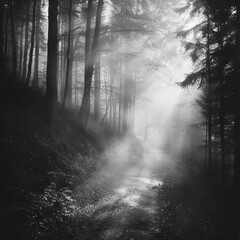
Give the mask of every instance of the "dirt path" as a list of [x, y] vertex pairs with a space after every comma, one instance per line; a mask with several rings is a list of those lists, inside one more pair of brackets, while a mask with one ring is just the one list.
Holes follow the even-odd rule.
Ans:
[[[199, 201], [198, 196], [183, 180], [184, 170], [180, 168], [166, 163], [168, 162], [155, 161], [150, 165], [136, 165], [124, 173], [121, 181], [116, 184], [111, 194], [102, 198], [95, 206], [93, 211], [83, 219], [81, 228], [74, 239], [79, 240], [112, 240], [116, 239], [125, 240], [156, 240], [162, 239], [166, 240], [175, 239], [191, 240], [204, 239], [220, 239], [218, 231], [207, 216], [207, 203]], [[166, 159], [165, 155], [160, 156]], [[206, 211], [202, 211], [201, 206]]]
[[113, 194], [103, 199], [97, 204], [96, 209], [92, 215], [86, 220], [86, 224], [78, 234], [77, 239], [102, 239], [106, 240], [119, 239], [154, 239], [153, 236], [160, 232], [156, 223], [158, 203], [157, 196], [157, 189], [160, 188], [163, 182], [160, 178], [156, 178], [150, 169], [141, 169], [136, 167], [129, 170], [126, 174], [120, 185], [115, 189]]

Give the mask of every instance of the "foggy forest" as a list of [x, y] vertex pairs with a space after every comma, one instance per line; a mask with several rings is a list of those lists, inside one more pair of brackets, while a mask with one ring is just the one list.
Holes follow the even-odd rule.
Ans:
[[4, 240], [209, 240], [240, 240], [240, 0], [0, 0], [0, 107], [1, 111], [0, 126], [0, 184], [1, 188], [0, 207], [0, 238]]

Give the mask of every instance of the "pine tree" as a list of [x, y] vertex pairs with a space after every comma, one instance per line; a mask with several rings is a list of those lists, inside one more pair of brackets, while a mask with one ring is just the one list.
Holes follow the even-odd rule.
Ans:
[[45, 105], [46, 121], [49, 126], [53, 126], [57, 108], [57, 56], [58, 28], [57, 19], [58, 13], [58, 0], [49, 0], [48, 19], [48, 45], [47, 68], [47, 75], [46, 86]]

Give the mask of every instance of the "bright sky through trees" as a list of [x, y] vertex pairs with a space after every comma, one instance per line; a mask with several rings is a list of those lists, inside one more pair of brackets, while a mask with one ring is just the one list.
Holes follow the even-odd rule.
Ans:
[[[178, 106], [187, 101], [189, 104], [185, 105], [188, 109], [187, 113], [185, 108], [184, 113], [187, 118], [183, 119], [185, 125], [193, 117], [192, 108], [196, 108], [194, 101], [198, 94], [198, 90], [190, 91], [181, 89], [176, 83], [183, 81], [186, 75], [193, 70], [192, 62], [185, 50], [183, 46], [183, 39], [176, 37], [177, 32], [184, 29], [185, 30], [191, 28], [202, 19], [199, 17], [190, 17], [189, 12], [182, 14], [176, 13], [175, 9], [186, 4], [186, 1], [181, 1], [175, 8], [171, 5], [166, 8], [166, 13], [159, 23], [160, 31], [153, 34], [156, 43], [153, 49], [143, 49], [142, 53], [142, 57], [148, 59], [153, 62], [158, 63], [158, 68], [153, 71], [147, 71], [143, 72], [143, 77], [145, 81], [149, 83], [142, 95], [144, 99], [146, 99], [145, 103], [139, 102], [136, 108], [136, 123], [135, 130], [139, 135], [144, 136], [144, 131], [145, 120], [149, 126], [149, 136], [156, 140], [156, 137], [162, 140], [166, 136], [161, 136], [161, 132], [168, 124], [171, 117], [178, 112], [183, 111]], [[193, 34], [189, 34], [188, 38], [193, 40]], [[197, 109], [194, 113], [197, 119], [200, 115], [196, 113]], [[162, 31], [161, 29], [162, 20], [164, 28]], [[148, 115], [147, 120], [144, 119], [146, 114]]]

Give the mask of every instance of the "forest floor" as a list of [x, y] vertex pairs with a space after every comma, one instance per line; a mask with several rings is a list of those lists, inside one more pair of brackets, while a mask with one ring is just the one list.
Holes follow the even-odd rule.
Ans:
[[[73, 193], [76, 186], [84, 186], [86, 181], [91, 178], [93, 173], [97, 171], [104, 165], [105, 161], [101, 156], [103, 150], [108, 141], [107, 137], [96, 132], [87, 132], [81, 129], [76, 126], [76, 111], [67, 111], [57, 116], [54, 127], [50, 130], [44, 123], [44, 112], [43, 110], [44, 96], [41, 92], [32, 90], [27, 93], [20, 88], [12, 88], [11, 91], [1, 91], [0, 98], [1, 117], [0, 120], [0, 157], [1, 161], [0, 174], [0, 187], [1, 191], [0, 206], [0, 234], [9, 240], [30, 239], [71, 239], [77, 222], [77, 217], [73, 208], [75, 205]], [[81, 201], [86, 203], [88, 198], [94, 199], [89, 191], [85, 191]], [[82, 203], [79, 199], [78, 204]]]
[[28, 239], [81, 240], [151, 240], [156, 239], [171, 240], [221, 240], [232, 240], [233, 224], [231, 213], [231, 205], [220, 201], [222, 191], [218, 191], [215, 184], [211, 185], [197, 172], [177, 157], [159, 149], [149, 149], [141, 156], [142, 142], [133, 137], [118, 139], [114, 137], [91, 132], [87, 133], [75, 127], [70, 113], [57, 118], [54, 129], [50, 130], [42, 123], [42, 98], [34, 93], [27, 99], [23, 99], [21, 94], [17, 91], [12, 93], [11, 98], [7, 97], [1, 101], [1, 107], [2, 115], [0, 124], [1, 128], [0, 145], [1, 160], [0, 179], [1, 194], [0, 205], [0, 221], [1, 235], [10, 240]]
[[181, 239], [186, 240], [229, 239], [233, 239], [231, 235], [232, 229], [232, 220], [228, 219], [223, 207], [217, 199], [216, 191], [211, 191], [202, 181], [198, 174], [190, 173], [186, 169], [180, 162], [176, 163], [172, 156], [163, 152], [159, 152], [157, 159], [154, 152], [155, 161], [151, 161], [151, 153], [144, 157], [152, 164], [136, 164], [123, 172], [120, 178], [113, 178], [110, 185], [111, 191], [99, 200], [96, 204], [91, 206], [89, 211], [80, 223], [81, 227], [75, 237], [76, 240], [89, 240], [93, 239], [104, 240], [112, 240], [116, 239], [127, 240], [152, 240], [156, 239], [173, 240]]

